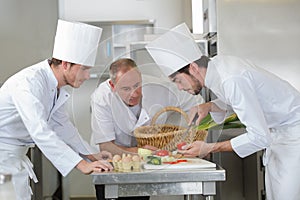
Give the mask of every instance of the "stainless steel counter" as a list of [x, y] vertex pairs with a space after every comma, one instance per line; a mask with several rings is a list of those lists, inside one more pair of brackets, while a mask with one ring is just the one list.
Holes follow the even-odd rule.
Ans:
[[126, 172], [119, 172], [115, 171], [111, 172], [97, 173], [92, 174], [94, 185], [101, 184], [105, 185], [105, 198], [113, 199], [115, 198], [129, 196], [146, 196], [169, 195], [185, 195], [187, 200], [192, 195], [202, 195], [209, 199], [216, 194], [216, 182], [221, 181], [225, 181], [225, 170], [217, 165], [217, 168], [198, 169], [186, 170], [181, 169], [175, 170], [145, 170]]

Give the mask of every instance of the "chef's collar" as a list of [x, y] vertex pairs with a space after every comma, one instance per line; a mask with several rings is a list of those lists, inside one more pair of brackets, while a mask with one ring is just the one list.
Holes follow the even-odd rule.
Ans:
[[45, 67], [47, 71], [47, 75], [49, 79], [47, 80], [49, 80], [49, 84], [51, 89], [57, 89], [58, 83], [58, 82], [56, 78], [52, 69], [51, 68], [50, 63], [49, 65], [49, 61], [48, 58], [45, 62], [44, 60], [45, 65], [47, 65], [47, 67]]

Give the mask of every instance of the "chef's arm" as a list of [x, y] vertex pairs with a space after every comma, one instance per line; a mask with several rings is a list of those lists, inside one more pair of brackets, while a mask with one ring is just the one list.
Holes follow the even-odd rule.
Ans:
[[192, 107], [189, 113], [189, 120], [190, 118], [189, 124], [191, 124], [196, 114], [198, 114], [198, 118], [196, 122], [196, 124], [199, 124], [204, 117], [208, 115], [208, 113], [213, 112], [220, 112], [224, 113], [227, 112], [223, 110], [219, 107], [213, 102], [208, 102], [206, 103], [200, 104], [196, 106]]
[[115, 144], [114, 141], [111, 141], [109, 142], [100, 143], [99, 146], [99, 147], [101, 151], [106, 151], [110, 152], [114, 155], [118, 154], [121, 155], [124, 153], [137, 153], [138, 151], [138, 147], [127, 147]]
[[210, 153], [220, 152], [224, 152], [233, 151], [233, 149], [231, 145], [231, 143], [228, 139], [228, 141], [219, 142], [215, 143], [208, 143], [208, 147], [209, 146], [211, 150]]
[[214, 143], [207, 143], [203, 141], [196, 141], [191, 144], [186, 146], [185, 149], [186, 150], [183, 150], [177, 151], [182, 154], [186, 157], [194, 157], [199, 156], [200, 158], [204, 157], [210, 153], [221, 152], [229, 151], [233, 151], [233, 149], [229, 140], [227, 141], [220, 142]]
[[83, 155], [91, 161], [96, 161], [97, 159], [92, 155]]

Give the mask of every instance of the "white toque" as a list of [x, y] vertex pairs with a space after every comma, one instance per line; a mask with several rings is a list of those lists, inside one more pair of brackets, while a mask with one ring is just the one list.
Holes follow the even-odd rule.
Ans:
[[172, 74], [187, 65], [200, 58], [202, 54], [191, 33], [189, 29], [185, 23], [182, 23], [167, 32], [156, 39], [150, 42], [146, 47], [146, 48], [156, 63], [161, 69], [166, 76], [168, 76]]
[[52, 57], [60, 60], [70, 62], [76, 64], [80, 64], [85, 66], [89, 66], [93, 67], [95, 64], [97, 53], [98, 45], [102, 32], [101, 28], [86, 24], [77, 22], [70, 22], [58, 19], [58, 21], [53, 52], [53, 56]]

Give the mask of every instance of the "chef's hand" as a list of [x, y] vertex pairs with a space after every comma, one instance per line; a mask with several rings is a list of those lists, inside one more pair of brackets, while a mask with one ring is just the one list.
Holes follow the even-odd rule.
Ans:
[[106, 151], [100, 151], [102, 152], [98, 153], [99, 159], [97, 160], [111, 160], [112, 158], [112, 154], [110, 152]]
[[93, 173], [93, 172], [97, 172], [110, 171], [114, 168], [112, 166], [108, 161], [104, 160], [100, 160], [92, 162], [88, 162], [84, 160], [81, 160], [75, 167], [83, 173], [87, 175]]
[[212, 150], [212, 144], [209, 144], [202, 141], [196, 141], [191, 144], [187, 145], [186, 145], [182, 148], [185, 148], [182, 150], [178, 150], [178, 154], [179, 153], [184, 155], [184, 157], [193, 157], [200, 156], [198, 157], [202, 158], [209, 154]]
[[103, 160], [111, 160], [112, 158], [112, 154], [110, 152], [106, 151], [102, 151], [100, 152], [95, 154], [87, 155], [86, 157], [92, 161]]
[[192, 122], [195, 116], [198, 114], [198, 117], [195, 124], [198, 125], [205, 116], [210, 112], [211, 108], [211, 104], [209, 101], [208, 103], [200, 104], [191, 108], [189, 112], [189, 120], [188, 125], [192, 124]]

